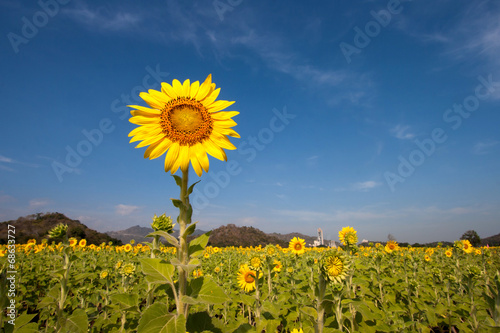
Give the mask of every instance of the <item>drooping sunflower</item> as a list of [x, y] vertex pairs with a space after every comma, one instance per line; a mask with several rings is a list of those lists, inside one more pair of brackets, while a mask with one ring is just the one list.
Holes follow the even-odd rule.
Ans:
[[129, 142], [142, 141], [135, 148], [149, 146], [144, 153], [145, 158], [154, 159], [166, 153], [165, 162], [165, 171], [174, 174], [180, 167], [183, 172], [187, 171], [190, 162], [198, 176], [209, 170], [209, 161], [206, 153], [220, 160], [227, 160], [224, 149], [235, 150], [235, 146], [230, 142], [227, 136], [239, 138], [239, 134], [231, 128], [237, 124], [231, 118], [240, 113], [236, 111], [222, 111], [235, 102], [220, 100], [216, 101], [221, 88], [216, 89], [210, 74], [202, 84], [197, 81], [191, 84], [189, 80], [185, 80], [182, 84], [175, 78], [171, 84], [163, 82], [161, 91], [151, 90], [140, 93], [140, 96], [151, 108], [133, 105], [128, 106], [134, 108], [131, 112], [130, 122], [140, 126], [128, 133], [132, 138]]
[[247, 292], [253, 291], [255, 288], [256, 272], [252, 270], [245, 264], [240, 267], [237, 279], [238, 281], [239, 286]]
[[321, 260], [321, 270], [326, 280], [331, 282], [335, 282], [339, 283], [346, 278], [347, 273], [349, 266], [344, 256], [340, 254], [336, 251], [330, 251], [324, 253]]
[[353, 228], [349, 226], [342, 228], [339, 232], [339, 238], [340, 242], [344, 245], [354, 245], [358, 242], [357, 231]]
[[299, 255], [304, 253], [305, 251], [305, 240], [297, 237], [294, 237], [289, 243], [289, 248], [292, 252], [293, 253]]

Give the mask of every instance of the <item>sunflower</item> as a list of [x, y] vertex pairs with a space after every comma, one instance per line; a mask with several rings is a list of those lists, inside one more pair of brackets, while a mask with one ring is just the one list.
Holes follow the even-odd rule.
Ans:
[[135, 272], [136, 268], [132, 263], [127, 263], [122, 266], [120, 272], [123, 276], [131, 276]]
[[445, 251], [445, 255], [449, 258], [452, 257], [452, 253], [453, 253], [451, 249], [449, 249]]
[[255, 255], [251, 257], [249, 261], [249, 267], [253, 270], [258, 271], [262, 269], [263, 261], [261, 256], [259, 255]]
[[85, 247], [87, 243], [86, 239], [81, 239], [79, 242], [78, 246], [82, 248], [83, 248]]
[[392, 252], [399, 249], [398, 243], [396, 241], [390, 240], [386, 243], [385, 247], [385, 251], [389, 253], [393, 253]]
[[462, 240], [462, 250], [466, 253], [470, 253], [474, 252], [474, 249], [469, 240]]
[[297, 329], [295, 328], [290, 332], [293, 333], [303, 333], [303, 332], [302, 328]]
[[100, 274], [100, 278], [103, 279], [107, 278], [109, 274], [110, 273], [106, 270], [103, 270]]
[[209, 170], [209, 161], [206, 153], [220, 160], [227, 160], [224, 149], [235, 150], [235, 146], [228, 140], [227, 136], [239, 138], [239, 134], [230, 127], [237, 125], [231, 118], [240, 113], [236, 111], [222, 111], [235, 102], [220, 100], [216, 101], [221, 88], [216, 89], [210, 74], [202, 84], [197, 81], [191, 84], [189, 80], [185, 80], [182, 84], [177, 79], [173, 80], [172, 85], [163, 82], [161, 91], [151, 90], [140, 93], [140, 97], [152, 108], [134, 105], [128, 105], [132, 108], [130, 122], [140, 126], [128, 133], [131, 138], [130, 142], [141, 141], [135, 148], [149, 146], [144, 153], [145, 158], [154, 159], [166, 153], [165, 162], [165, 171], [174, 174], [180, 167], [183, 172], [187, 171], [190, 162], [198, 176]]
[[289, 243], [289, 249], [295, 254], [299, 255], [304, 253], [305, 251], [305, 240], [297, 237], [294, 237]]
[[321, 269], [325, 279], [331, 282], [337, 282], [339, 283], [346, 278], [347, 272], [349, 266], [346, 261], [345, 257], [339, 254], [335, 251], [329, 251], [324, 254], [321, 261]]
[[124, 252], [125, 251], [126, 252], [130, 252], [133, 248], [133, 246], [129, 243], [127, 244], [123, 247]]
[[238, 281], [239, 286], [247, 292], [249, 292], [255, 289], [256, 272], [252, 270], [245, 264], [240, 267], [237, 279]]
[[430, 260], [431, 262], [431, 258], [430, 255], [426, 254], [424, 257], [425, 261], [429, 262]]
[[283, 267], [282, 263], [278, 260], [275, 259], [273, 263], [274, 266], [273, 271], [277, 272], [281, 272], [282, 267]]
[[357, 231], [353, 228], [349, 226], [342, 228], [339, 232], [339, 238], [340, 242], [344, 245], [355, 245], [358, 241], [357, 235]]

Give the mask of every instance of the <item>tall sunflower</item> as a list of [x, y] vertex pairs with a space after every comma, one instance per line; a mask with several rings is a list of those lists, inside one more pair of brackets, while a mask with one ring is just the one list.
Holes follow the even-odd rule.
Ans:
[[353, 228], [349, 226], [342, 228], [339, 232], [339, 238], [340, 242], [344, 245], [354, 245], [358, 242], [357, 231]]
[[249, 292], [255, 289], [256, 272], [252, 270], [245, 264], [240, 267], [237, 279], [238, 281], [239, 286], [247, 292]]
[[130, 122], [140, 126], [129, 132], [130, 142], [142, 141], [135, 148], [149, 146], [144, 153], [145, 158], [154, 159], [166, 153], [165, 160], [165, 171], [174, 174], [180, 167], [183, 172], [187, 171], [190, 162], [198, 176], [202, 175], [203, 169], [206, 173], [210, 167], [207, 153], [220, 160], [227, 160], [224, 149], [235, 150], [235, 146], [230, 142], [227, 136], [239, 138], [239, 134], [232, 129], [237, 124], [231, 118], [240, 113], [236, 111], [221, 111], [235, 103], [230, 101], [220, 100], [216, 101], [221, 88], [216, 89], [210, 74], [202, 84], [197, 81], [191, 84], [189, 79], [182, 83], [174, 78], [172, 85], [164, 82], [160, 91], [150, 89], [148, 93], [143, 92], [139, 95], [151, 108], [135, 105], [128, 105], [132, 108]]
[[293, 253], [299, 255], [304, 253], [305, 251], [305, 240], [297, 237], [294, 237], [289, 243], [289, 248], [292, 252]]

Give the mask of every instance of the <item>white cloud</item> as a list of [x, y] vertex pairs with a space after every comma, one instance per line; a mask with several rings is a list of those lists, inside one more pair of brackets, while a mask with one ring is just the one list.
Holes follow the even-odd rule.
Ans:
[[31, 209], [46, 206], [49, 204], [50, 204], [50, 200], [46, 199], [33, 199], [29, 201], [29, 206]]
[[352, 188], [355, 190], [366, 192], [380, 185], [381, 185], [381, 183], [373, 181], [367, 181], [363, 182], [360, 182], [353, 184]]
[[473, 153], [479, 155], [485, 155], [491, 152], [491, 149], [496, 146], [500, 143], [499, 141], [490, 140], [482, 142], [478, 142], [474, 145], [473, 149]]
[[409, 132], [410, 126], [406, 126], [399, 124], [398, 124], [390, 130], [391, 134], [395, 137], [399, 139], [405, 140], [414, 138], [415, 136], [414, 134]]
[[6, 157], [2, 155], [0, 155], [0, 162], [9, 163], [13, 163], [14, 161], [10, 158]]
[[116, 212], [115, 210], [116, 214], [124, 216], [129, 215], [139, 210], [141, 208], [138, 206], [128, 205], [120, 204], [119, 204], [115, 206]]

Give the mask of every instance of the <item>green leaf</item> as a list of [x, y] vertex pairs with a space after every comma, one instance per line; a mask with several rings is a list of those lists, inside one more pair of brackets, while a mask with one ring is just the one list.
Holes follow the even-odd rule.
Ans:
[[4, 333], [35, 333], [39, 332], [37, 323], [29, 323], [37, 314], [28, 314], [24, 313], [15, 319], [15, 326], [8, 323], [11, 318], [10, 317], [4, 318]]
[[[166, 304], [162, 303], [154, 303], [145, 310], [140, 318], [137, 333], [159, 333], [176, 332], [174, 331], [170, 331], [170, 327], [168, 325], [172, 319], [175, 321], [175, 315], [169, 312]], [[184, 333], [186, 331], [179, 331]]]
[[211, 233], [211, 231], [208, 232], [192, 240], [189, 244], [189, 246], [188, 253], [190, 257], [194, 257], [201, 256], [209, 240], [209, 237]]
[[[184, 233], [184, 234], [186, 237], [190, 235], [195, 231], [196, 225], [199, 222], [196, 222], [192, 224], [187, 228], [186, 229]], [[181, 236], [182, 238], [182, 235]]]
[[156, 231], [151, 233], [146, 236], [147, 237], [161, 236], [161, 237], [165, 238], [166, 241], [177, 248], [179, 248], [179, 243], [177, 239], [166, 231], [160, 230], [161, 231]]
[[182, 178], [180, 176], [176, 175], [171, 175], [173, 176], [175, 180], [177, 185], [180, 187], [182, 187]]
[[37, 309], [41, 309], [48, 306], [53, 304], [57, 304], [57, 303], [60, 298], [60, 294], [61, 286], [59, 285], [54, 285], [49, 291], [45, 297], [38, 303], [37, 308]]
[[230, 299], [225, 293], [223, 289], [219, 286], [209, 277], [204, 276], [190, 281], [188, 287], [188, 296], [201, 302], [207, 304], [221, 304]]
[[[115, 294], [111, 295], [111, 299], [113, 303], [118, 303], [120, 307], [122, 310], [133, 311], [132, 307], [133, 308], [138, 305], [138, 295], [136, 294], [121, 293], [119, 294]], [[138, 309], [137, 310], [133, 312], [138, 312]]]
[[64, 328], [65, 328], [64, 332], [73, 333], [84, 333], [88, 332], [88, 319], [87, 315], [83, 309], [76, 309], [71, 316], [68, 317], [65, 323]]
[[188, 196], [193, 192], [194, 186], [198, 183], [202, 181], [200, 180], [194, 183], [188, 188], [187, 195]]
[[301, 307], [300, 310], [304, 313], [309, 316], [314, 320], [316, 320], [318, 316], [318, 315], [317, 311], [314, 308], [306, 306], [305, 307]]
[[181, 200], [177, 199], [173, 199], [172, 197], [171, 201], [172, 200], [173, 205], [177, 208], [182, 209], [180, 208], [185, 209], [186, 209], [185, 205], [184, 204]]
[[164, 284], [167, 283], [173, 284], [173, 274], [175, 269], [174, 266], [166, 262], [165, 260], [157, 258], [141, 258], [139, 260], [141, 264], [142, 270], [146, 277], [147, 282], [152, 283]]

